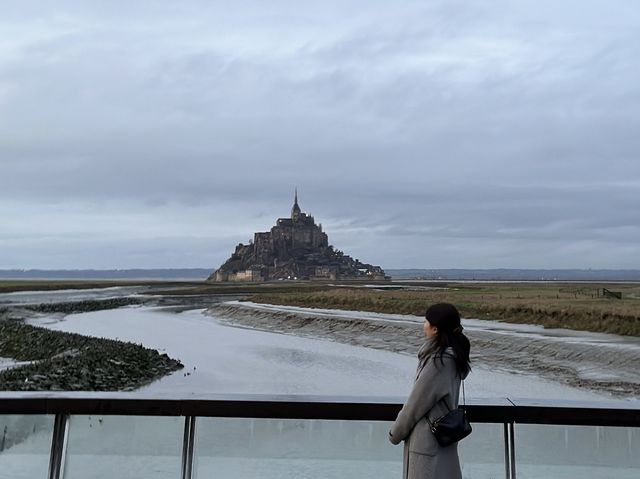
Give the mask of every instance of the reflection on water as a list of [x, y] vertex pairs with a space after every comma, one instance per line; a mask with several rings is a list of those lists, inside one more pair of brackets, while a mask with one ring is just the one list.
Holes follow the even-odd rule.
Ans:
[[53, 431], [54, 416], [32, 415], [0, 415], [0, 479], [23, 479], [42, 478], [46, 477], [49, 461], [49, 456]]

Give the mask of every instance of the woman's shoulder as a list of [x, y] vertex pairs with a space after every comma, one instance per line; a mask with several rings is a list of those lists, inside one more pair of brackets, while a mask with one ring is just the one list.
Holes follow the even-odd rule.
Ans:
[[457, 356], [453, 348], [454, 347], [447, 347], [443, 352], [442, 354], [443, 358], [447, 358], [450, 359], [455, 360]]
[[442, 363], [438, 360], [437, 362], [453, 370], [457, 374], [464, 380], [468, 375], [468, 371], [463, 374], [458, 372], [457, 360], [457, 356], [453, 348], [449, 347], [443, 351], [442, 359]]
[[436, 352], [429, 358], [428, 363], [433, 367], [440, 369], [446, 366], [451, 366], [455, 367], [456, 356], [453, 348], [446, 348], [442, 353]]

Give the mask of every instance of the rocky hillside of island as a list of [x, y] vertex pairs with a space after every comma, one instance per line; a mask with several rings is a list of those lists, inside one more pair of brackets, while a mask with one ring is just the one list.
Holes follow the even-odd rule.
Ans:
[[230, 258], [218, 269], [209, 276], [208, 280], [220, 282], [254, 282], [274, 280], [308, 279], [331, 280], [370, 280], [385, 281], [389, 279], [382, 268], [353, 258], [329, 244], [327, 235], [322, 229], [322, 224], [316, 224], [313, 216], [303, 213], [299, 207], [296, 193], [290, 218], [279, 218], [269, 232], [256, 232], [252, 241], [248, 244], [238, 244]]

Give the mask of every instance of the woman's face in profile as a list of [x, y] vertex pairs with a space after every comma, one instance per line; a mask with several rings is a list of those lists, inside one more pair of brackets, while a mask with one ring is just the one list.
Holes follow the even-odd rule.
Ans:
[[431, 325], [429, 321], [426, 318], [423, 325], [423, 329], [426, 339], [430, 339], [436, 336], [437, 334], [437, 328]]

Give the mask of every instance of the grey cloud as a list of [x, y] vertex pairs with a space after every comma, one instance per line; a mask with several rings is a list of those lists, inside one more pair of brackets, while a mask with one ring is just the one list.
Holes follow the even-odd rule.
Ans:
[[[36, 15], [31, 6], [11, 5], [0, 25], [12, 33], [10, 47], [0, 48], [0, 199], [17, 206], [7, 214], [18, 217], [0, 239], [45, 234], [30, 230], [23, 213], [51, 205], [92, 205], [97, 220], [73, 232], [87, 252], [80, 263], [85, 266], [108, 245], [89, 241], [101, 218], [116, 223], [137, 215], [160, 233], [148, 234], [111, 227], [113, 245], [135, 266], [150, 266], [137, 250], [157, 235], [186, 243], [206, 230], [214, 252], [202, 256], [221, 260], [237, 241], [246, 241], [254, 230], [268, 228], [276, 217], [287, 214], [293, 186], [301, 188], [302, 206], [334, 232], [336, 247], [355, 250], [364, 261], [372, 257], [385, 266], [491, 266], [543, 266], [589, 266], [585, 252], [612, 248], [601, 264], [626, 262], [638, 232], [639, 126], [640, 77], [638, 19], [628, 1], [628, 15], [574, 2], [435, 2], [365, 3], [353, 1], [311, 7], [289, 2], [218, 5], [141, 2], [128, 6], [125, 14], [108, 3], [69, 2], [39, 4]], [[52, 248], [37, 240], [23, 248], [13, 242], [14, 257], [46, 259]], [[46, 224], [53, 244], [70, 233], [62, 224], [74, 214], [62, 212], [57, 224]], [[237, 233], [207, 228], [222, 223], [237, 226]], [[167, 233], [162, 216], [176, 223], [177, 235]], [[425, 251], [424, 244], [443, 251], [443, 257]], [[381, 242], [407, 254], [380, 249]], [[11, 261], [0, 256], [0, 268]], [[181, 220], [173, 212], [183, 207]], [[178, 253], [170, 255], [180, 267]]]

